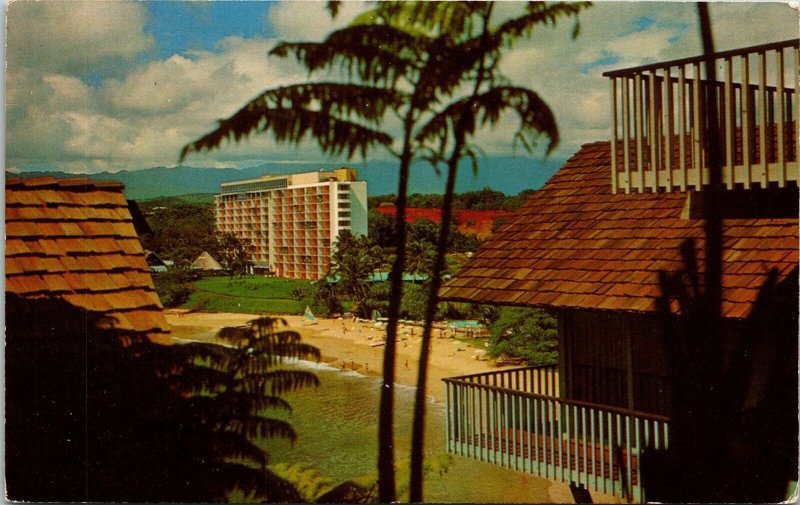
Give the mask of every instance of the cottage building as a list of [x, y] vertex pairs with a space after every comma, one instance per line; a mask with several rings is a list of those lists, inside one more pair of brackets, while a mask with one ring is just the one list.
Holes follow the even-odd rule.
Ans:
[[[644, 459], [670, 450], [673, 419], [686, 419], [685, 402], [719, 401], [714, 391], [687, 392], [687, 381], [702, 376], [674, 359], [682, 353], [675, 316], [685, 316], [691, 302], [664, 291], [666, 279], [678, 273], [689, 294], [704, 289], [705, 237], [702, 207], [708, 182], [701, 97], [707, 85], [697, 57], [607, 73], [611, 80], [612, 140], [584, 145], [476, 254], [442, 290], [447, 300], [545, 308], [557, 315], [559, 326], [559, 366], [527, 368], [445, 379], [447, 395], [447, 446], [451, 452], [556, 480], [580, 489], [643, 501], [657, 496], [643, 471]], [[797, 83], [798, 44], [797, 40], [717, 54], [722, 81], [716, 83], [719, 93], [724, 193], [722, 197], [722, 338], [717, 362], [710, 356], [692, 356], [691, 363], [722, 363], [729, 424], [742, 466], [763, 456], [770, 468], [752, 469], [738, 485], [756, 487], [785, 486], [797, 481], [797, 277], [798, 263], [797, 122], [800, 92]], [[750, 63], [758, 77], [751, 82]]]
[[[155, 447], [171, 447], [159, 413], [147, 409], [159, 404], [156, 396], [169, 390], [152, 386], [160, 380], [149, 359], [144, 365], [136, 361], [144, 347], [156, 355], [173, 341], [120, 183], [46, 177], [30, 179], [7, 179], [5, 195], [5, 439], [6, 497], [19, 501], [149, 501], [145, 497], [152, 490], [153, 474], [173, 457], [150, 450]], [[142, 451], [153, 460], [142, 463]]]

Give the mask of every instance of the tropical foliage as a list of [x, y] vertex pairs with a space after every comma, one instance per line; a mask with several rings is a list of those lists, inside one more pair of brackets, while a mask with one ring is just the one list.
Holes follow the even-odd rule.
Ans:
[[541, 309], [536, 309], [512, 307], [505, 307], [500, 310], [499, 318], [488, 327], [491, 334], [489, 345], [489, 356], [510, 361], [516, 361], [532, 366], [557, 364], [558, 352], [558, 334], [557, 321], [552, 315]]

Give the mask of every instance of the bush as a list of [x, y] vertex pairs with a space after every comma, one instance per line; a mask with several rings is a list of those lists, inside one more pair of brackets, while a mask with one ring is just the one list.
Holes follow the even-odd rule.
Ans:
[[309, 307], [316, 316], [329, 317], [335, 314], [339, 314], [343, 312], [343, 307], [340, 301], [335, 285], [321, 280], [311, 285], [310, 289], [306, 291], [306, 296], [301, 300], [305, 305]]
[[419, 285], [411, 284], [404, 285], [404, 291], [400, 309], [400, 314], [401, 318], [409, 319], [417, 321], [424, 320], [426, 307], [428, 298], [428, 288]]
[[500, 316], [495, 323], [490, 326], [490, 334], [489, 355], [495, 357], [503, 356], [522, 359], [529, 366], [551, 365], [556, 364], [558, 359], [558, 340], [557, 321], [553, 316], [541, 309], [536, 309], [509, 307], [504, 307], [501, 311]]
[[154, 285], [163, 306], [166, 307], [176, 307], [185, 303], [189, 298], [193, 291], [190, 283], [196, 278], [196, 274], [183, 270], [177, 270], [157, 274], [153, 276]]

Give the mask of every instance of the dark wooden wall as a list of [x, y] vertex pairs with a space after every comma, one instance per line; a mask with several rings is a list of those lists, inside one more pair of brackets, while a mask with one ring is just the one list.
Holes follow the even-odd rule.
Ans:
[[669, 393], [666, 379], [667, 373], [666, 359], [662, 343], [657, 332], [656, 320], [652, 316], [621, 312], [590, 310], [564, 310], [559, 312], [561, 387], [567, 397], [589, 402], [616, 406], [646, 412], [668, 415]]

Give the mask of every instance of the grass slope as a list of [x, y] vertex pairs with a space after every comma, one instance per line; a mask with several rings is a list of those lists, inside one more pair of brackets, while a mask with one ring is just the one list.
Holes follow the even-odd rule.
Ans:
[[275, 278], [255, 277], [234, 278], [230, 277], [209, 277], [196, 281], [193, 286], [195, 290], [183, 307], [195, 310], [222, 312], [265, 314], [284, 314], [297, 315], [302, 314], [305, 307], [302, 303], [292, 299], [291, 294], [294, 289], [309, 287], [310, 281]]

